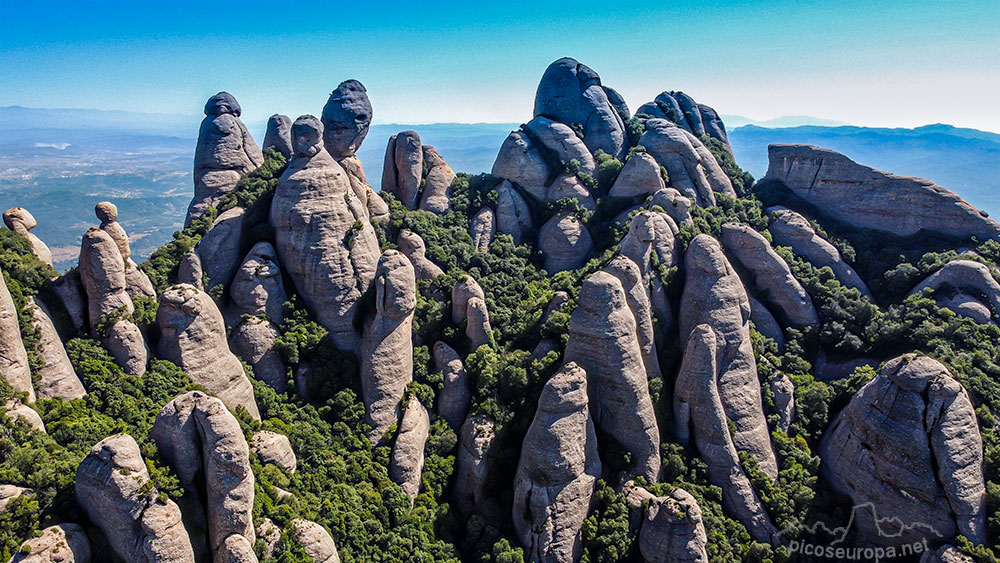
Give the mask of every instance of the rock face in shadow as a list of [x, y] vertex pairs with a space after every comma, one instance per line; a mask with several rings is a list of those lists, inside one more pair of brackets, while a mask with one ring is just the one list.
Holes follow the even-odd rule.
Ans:
[[456, 463], [456, 475], [453, 493], [456, 507], [463, 514], [469, 514], [483, 501], [487, 493], [486, 487], [489, 470], [489, 461], [495, 436], [495, 423], [483, 414], [468, 417], [459, 430], [459, 442]]
[[722, 142], [727, 152], [732, 152], [724, 124], [716, 111], [712, 108], [703, 104], [697, 104], [693, 98], [683, 92], [665, 91], [660, 94], [651, 102], [643, 105], [635, 112], [654, 118], [669, 120], [693, 135], [699, 137], [706, 134]]
[[525, 437], [514, 481], [514, 498], [512, 512], [514, 527], [528, 558], [533, 561], [569, 563], [579, 560], [582, 551], [581, 530], [601, 469], [595, 430], [588, 406], [587, 372], [572, 362], [563, 366], [546, 384], [539, 399], [537, 411]]
[[126, 281], [126, 291], [132, 299], [141, 296], [156, 300], [155, 288], [147, 276], [132, 259], [128, 234], [117, 220], [118, 214], [117, 206], [110, 202], [101, 202], [96, 205], [95, 212], [101, 222], [100, 228], [109, 234], [117, 245], [124, 262]]
[[660, 436], [649, 393], [642, 349], [638, 341], [635, 318], [628, 306], [621, 282], [613, 275], [602, 271], [594, 274], [585, 281], [581, 289], [577, 308], [572, 314], [569, 325], [569, 340], [565, 353], [565, 361], [574, 362], [587, 372], [592, 395], [596, 399], [589, 405], [597, 427], [616, 441], [632, 455], [633, 463], [629, 473], [634, 476], [643, 476], [649, 482], [656, 482], [660, 468]]
[[[142, 375], [145, 371], [148, 358], [148, 351], [140, 330], [130, 318], [135, 309], [126, 289], [125, 265], [117, 245], [113, 238], [102, 229], [92, 228], [84, 235], [81, 248], [79, 272], [86, 293], [89, 310], [89, 323], [93, 335], [100, 340], [119, 366], [129, 375]], [[97, 333], [102, 327], [103, 332]]]
[[[879, 523], [870, 517], [859, 517], [855, 525], [861, 539], [874, 546], [919, 541], [928, 533], [925, 527], [897, 529], [919, 523], [931, 527], [944, 539], [960, 533], [976, 544], [986, 541], [983, 447], [976, 415], [967, 393], [942, 364], [928, 357], [908, 354], [887, 362], [877, 377], [858, 391], [827, 431], [820, 448], [824, 472], [834, 489], [850, 497], [855, 505], [874, 503], [878, 516], [893, 518]], [[879, 533], [879, 525], [891, 528], [891, 533]]]
[[660, 277], [658, 265], [668, 268], [678, 265], [680, 260], [679, 253], [680, 248], [676, 240], [678, 227], [668, 215], [654, 211], [641, 211], [631, 219], [628, 231], [620, 245], [620, 254], [631, 259], [639, 268], [649, 292], [650, 305], [659, 323], [661, 333], [667, 333], [674, 325], [673, 307], [667, 295], [666, 290]]
[[625, 129], [623, 120], [609, 99], [596, 72], [572, 58], [563, 58], [551, 63], [542, 76], [535, 96], [534, 117], [543, 116], [551, 120], [582, 128], [584, 142], [591, 153], [595, 153], [599, 149], [616, 158], [621, 157], [625, 147]]
[[286, 160], [290, 158], [292, 153], [291, 140], [291, 120], [288, 116], [280, 114], [274, 114], [269, 118], [267, 122], [265, 135], [262, 144], [262, 150], [266, 151], [268, 148], [272, 148], [284, 156]]
[[472, 238], [474, 248], [479, 252], [488, 252], [496, 231], [496, 226], [495, 215], [493, 211], [490, 207], [486, 206], [479, 210], [470, 222], [469, 233]]
[[808, 145], [771, 144], [768, 149], [769, 167], [764, 180], [779, 180], [796, 195], [804, 199], [835, 219], [853, 227], [884, 231], [900, 236], [914, 235], [922, 230], [961, 237], [975, 236], [984, 239], [1000, 240], [1000, 225], [985, 216], [954, 193], [925, 179], [899, 176], [864, 166], [835, 151]]
[[12, 231], [28, 241], [31, 247], [33, 254], [42, 262], [51, 266], [53, 262], [51, 251], [41, 239], [29, 231], [37, 226], [37, 222], [27, 209], [20, 207], [15, 207], [3, 212], [3, 218], [4, 224]]
[[737, 451], [744, 452], [756, 459], [760, 470], [773, 479], [777, 477], [777, 465], [763, 411], [760, 387], [749, 331], [750, 305], [742, 283], [723, 253], [720, 244], [712, 236], [701, 234], [689, 244], [685, 258], [686, 280], [680, 306], [680, 333], [682, 340], [690, 345], [690, 335], [698, 325], [707, 325], [712, 329], [716, 343], [716, 373], [714, 377], [725, 415], [736, 427], [732, 440]]
[[10, 293], [3, 278], [3, 272], [0, 270], [0, 375], [15, 391], [28, 393], [28, 401], [34, 401], [35, 397], [28, 357], [21, 337], [17, 311]]
[[25, 541], [11, 559], [9, 563], [89, 563], [91, 559], [91, 552], [90, 543], [86, 533], [79, 525], [72, 523], [64, 523], [43, 529], [40, 536]]
[[424, 462], [424, 452], [429, 432], [430, 424], [428, 413], [426, 409], [414, 395], [410, 397], [400, 423], [396, 441], [392, 449], [389, 471], [390, 478], [401, 487], [404, 493], [413, 501], [419, 492], [421, 481], [420, 477]]
[[465, 332], [471, 351], [481, 346], [492, 343], [492, 330], [485, 300], [475, 297], [468, 301], [466, 312], [466, 328]]
[[[1000, 320], [1000, 284], [992, 276], [989, 268], [982, 263], [970, 260], [953, 260], [915, 286], [910, 295], [918, 294], [928, 290], [935, 292], [950, 289], [957, 290], [958, 295], [965, 295], [983, 304], [987, 310], [987, 321], [992, 317]], [[961, 305], [965, 300], [955, 300], [960, 304], [953, 309], [958, 314], [972, 315], [965, 314], [965, 310]]]
[[254, 491], [254, 479], [249, 460], [249, 447], [237, 420], [219, 399], [198, 391], [192, 391], [177, 397], [165, 405], [158, 415], [150, 434], [164, 458], [179, 477], [182, 486], [196, 498], [205, 498], [204, 514], [188, 515], [197, 528], [204, 522], [208, 541], [208, 548], [215, 561], [256, 561], [253, 551], [255, 536], [252, 518]]
[[527, 203], [521, 195], [509, 181], [505, 180], [495, 188], [497, 193], [496, 220], [498, 232], [511, 235], [515, 245], [521, 245], [532, 232], [533, 228], [530, 209]]
[[52, 281], [52, 288], [58, 300], [66, 311], [73, 328], [74, 334], [81, 334], [87, 329], [88, 305], [79, 270], [79, 269], [65, 273]]
[[240, 264], [241, 257], [240, 250], [242, 244], [244, 228], [245, 208], [237, 206], [227, 210], [218, 215], [212, 224], [209, 231], [203, 236], [195, 248], [208, 280], [209, 288], [222, 284], [228, 286], [231, 282]]
[[539, 247], [544, 257], [544, 269], [551, 274], [579, 268], [590, 258], [594, 248], [592, 237], [586, 227], [575, 214], [564, 211], [551, 217], [542, 227], [539, 233]]
[[292, 523], [295, 539], [303, 548], [306, 553], [315, 563], [340, 563], [340, 559], [333, 539], [323, 526], [315, 522], [296, 518]]
[[373, 114], [372, 108], [365, 86], [358, 80], [350, 79], [339, 84], [329, 97], [322, 111], [321, 118], [324, 130], [323, 137], [324, 145], [328, 153], [338, 161], [344, 158], [354, 156], [367, 135]]
[[617, 278], [622, 286], [628, 306], [635, 319], [636, 325], [636, 333], [642, 354], [647, 376], [650, 379], [662, 377], [658, 359], [654, 333], [652, 312], [646, 287], [645, 281], [639, 268], [631, 259], [625, 256], [618, 256], [612, 260], [604, 270]]
[[400, 402], [407, 385], [412, 381], [413, 373], [412, 341], [411, 326], [416, 303], [414, 270], [408, 259], [400, 252], [388, 249], [379, 260], [375, 281], [376, 314], [367, 326], [361, 357], [361, 378], [362, 396], [366, 409], [366, 420], [372, 427], [369, 437], [373, 445], [379, 443], [390, 427], [399, 422]]
[[794, 384], [787, 375], [778, 373], [768, 382], [774, 397], [775, 408], [779, 415], [778, 427], [787, 433], [791, 423], [794, 419], [795, 411]]
[[194, 563], [195, 558], [188, 534], [182, 523], [180, 508], [171, 500], [162, 503], [158, 498], [159, 491], [150, 482], [150, 477], [135, 440], [127, 434], [116, 434], [97, 443], [78, 466], [75, 481], [75, 498], [77, 503], [106, 537], [110, 546], [121, 559], [132, 562]]
[[749, 226], [735, 223], [725, 223], [721, 229], [721, 241], [729, 256], [738, 262], [761, 298], [765, 299], [788, 325], [800, 330], [819, 326], [819, 319], [810, 297], [806, 291], [792, 274], [787, 264], [771, 247], [767, 239]]
[[233, 190], [242, 175], [255, 169], [263, 163], [263, 154], [240, 119], [241, 109], [233, 96], [226, 92], [220, 92], [209, 99], [205, 107], [205, 117], [201, 124], [194, 160], [194, 197], [189, 207], [185, 225], [204, 214], [208, 207], [215, 205], [221, 196]]
[[708, 563], [709, 559], [706, 552], [707, 536], [702, 519], [702, 512], [695, 498], [683, 489], [676, 489], [667, 496], [656, 496], [632, 482], [627, 482], [623, 490], [631, 511], [643, 511], [638, 532], [638, 547], [645, 563], [691, 562]]
[[365, 219], [366, 213], [363, 202], [356, 197], [342, 168], [322, 147], [322, 126], [316, 118], [304, 115], [293, 124], [293, 138], [295, 154], [279, 181], [270, 210], [270, 221], [275, 230], [276, 249], [281, 260], [304, 302], [330, 334], [333, 343], [341, 350], [355, 351], [361, 339], [355, 325], [359, 312], [359, 302], [374, 278], [379, 252], [375, 232]]
[[435, 368], [442, 373], [443, 385], [438, 397], [437, 413], [439, 417], [445, 419], [452, 428], [457, 431], [465, 419], [470, 406], [472, 397], [467, 374], [463, 362], [455, 350], [442, 341], [437, 341], [433, 347], [433, 353]]
[[34, 385], [38, 399], [59, 398], [66, 401], [82, 397], [87, 393], [74, 369], [54, 325], [48, 308], [42, 301], [28, 297], [28, 306], [39, 334], [37, 348], [44, 362], [37, 372], [37, 380]]
[[741, 465], [730, 422], [723, 396], [725, 382], [721, 380], [718, 360], [724, 352], [719, 346], [725, 344], [709, 324], [700, 324], [689, 334], [680, 371], [675, 382], [673, 405], [678, 440], [684, 445], [693, 439], [708, 468], [709, 478], [713, 484], [722, 488], [723, 495], [722, 502], [724, 508], [746, 527], [753, 538], [765, 542], [772, 542], [778, 531], [772, 522]]
[[434, 147], [425, 144], [422, 148], [423, 154], [423, 166], [426, 171], [423, 175], [424, 184], [420, 201], [419, 209], [429, 211], [440, 215], [446, 213], [450, 207], [451, 185], [456, 178], [456, 174], [440, 155]]
[[639, 142], [657, 162], [667, 170], [671, 186], [677, 189], [696, 204], [705, 207], [715, 205], [715, 192], [733, 197], [737, 196], [730, 180], [711, 153], [697, 137], [671, 122], [661, 119], [651, 119], [646, 122], [646, 130], [640, 138]]
[[226, 404], [232, 408], [243, 406], [253, 418], [260, 420], [260, 414], [253, 394], [253, 390], [240, 361], [229, 349], [226, 337], [226, 328], [222, 316], [214, 302], [208, 294], [189, 285], [177, 284], [165, 290], [161, 296], [156, 318], [161, 334], [159, 345], [159, 355], [181, 367], [190, 377], [192, 381], [218, 396]]
[[257, 377], [279, 392], [284, 392], [286, 385], [286, 365], [274, 345], [280, 334], [278, 327], [284, 318], [283, 305], [288, 299], [283, 284], [275, 250], [269, 242], [261, 241], [252, 248], [236, 275], [230, 288], [231, 313], [231, 324], [235, 324], [229, 342], [232, 351], [251, 364]]
[[777, 206], [766, 209], [773, 219], [768, 229], [772, 236], [775, 246], [789, 246], [795, 254], [805, 259], [817, 268], [830, 267], [838, 281], [846, 287], [858, 289], [865, 296], [871, 298], [871, 294], [859, 275], [845, 262], [838, 249], [817, 234], [809, 221], [801, 215], [783, 207]]
[[382, 181], [382, 191], [393, 195], [408, 209], [416, 209], [419, 200], [420, 186], [423, 170], [423, 154], [422, 145], [419, 135], [416, 131], [406, 130], [390, 137], [387, 146]]

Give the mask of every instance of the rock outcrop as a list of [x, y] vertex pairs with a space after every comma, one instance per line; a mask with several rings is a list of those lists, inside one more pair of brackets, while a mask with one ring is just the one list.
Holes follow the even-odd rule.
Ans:
[[84, 236], [81, 248], [79, 271], [86, 294], [89, 310], [89, 322], [93, 336], [100, 339], [119, 366], [129, 375], [142, 375], [145, 371], [148, 358], [148, 351], [140, 329], [130, 318], [135, 309], [127, 291], [125, 265], [116, 242], [107, 232], [97, 228], [90, 228]]
[[636, 321], [628, 305], [621, 282], [613, 275], [602, 271], [594, 274], [584, 281], [576, 308], [569, 322], [569, 340], [565, 353], [565, 362], [574, 362], [587, 373], [592, 394], [595, 399], [590, 405], [596, 426], [614, 439], [632, 455], [631, 475], [644, 477], [648, 482], [657, 482], [660, 468], [660, 436], [649, 392], [643, 354], [637, 335]]
[[489, 315], [485, 301], [479, 298], [473, 298], [468, 301], [466, 312], [466, 328], [465, 332], [469, 345], [469, 350], [474, 350], [481, 346], [489, 344], [493, 342], [492, 335], [492, 330], [490, 322]]
[[297, 468], [297, 459], [287, 436], [270, 431], [263, 430], [254, 432], [251, 443], [251, 447], [264, 464], [274, 464], [289, 473], [294, 473]]
[[429, 432], [430, 424], [428, 412], [415, 395], [411, 395], [400, 422], [399, 429], [391, 454], [389, 473], [390, 478], [401, 487], [404, 493], [413, 501], [419, 492], [421, 481], [420, 477], [424, 462], [424, 452]]
[[591, 153], [601, 150], [615, 158], [621, 157], [626, 147], [626, 134], [623, 120], [609, 99], [596, 72], [572, 58], [562, 58], [550, 64], [541, 78], [535, 97], [534, 116], [543, 116], [551, 120], [581, 128], [584, 143]]
[[[910, 294], [918, 294], [928, 290], [932, 292], [936, 292], [950, 288], [960, 294], [982, 303], [988, 307], [987, 312], [991, 312], [987, 319], [991, 316], [1000, 320], [1000, 284], [992, 275], [989, 268], [984, 264], [970, 260], [953, 260], [926, 278], [915, 286]], [[961, 306], [969, 301], [952, 297], [953, 301], [956, 305], [954, 310], [958, 314], [962, 314], [967, 310]]]
[[186, 372], [193, 382], [213, 393], [231, 408], [244, 407], [253, 418], [260, 420], [260, 414], [254, 398], [252, 386], [239, 360], [229, 349], [226, 337], [226, 327], [222, 316], [214, 302], [208, 294], [189, 285], [177, 284], [165, 290], [161, 296], [156, 318], [161, 334], [159, 345], [159, 356], [174, 363]]
[[[253, 551], [255, 536], [252, 518], [254, 491], [254, 479], [249, 460], [249, 447], [237, 420], [219, 399], [198, 391], [192, 391], [177, 397], [165, 405], [158, 415], [150, 434], [161, 454], [178, 476], [182, 486], [196, 498], [204, 498], [204, 512], [209, 550], [215, 561], [256, 561]], [[193, 523], [197, 527], [203, 522], [196, 514]]]
[[928, 539], [949, 538], [960, 533], [977, 545], [987, 540], [983, 463], [983, 446], [976, 415], [967, 393], [942, 364], [928, 357], [908, 354], [887, 362], [878, 375], [854, 395], [846, 408], [838, 415], [821, 442], [822, 469], [834, 489], [850, 497], [856, 507], [873, 502], [883, 520], [859, 517], [855, 523], [860, 539], [871, 545], [892, 545], [923, 540], [930, 528], [939, 535]]
[[323, 142], [328, 153], [337, 161], [355, 155], [367, 135], [373, 114], [372, 108], [365, 86], [357, 80], [349, 79], [339, 84], [329, 97], [320, 116], [323, 126]]
[[178, 265], [178, 269], [176, 277], [176, 283], [188, 284], [194, 286], [200, 290], [204, 290], [204, 274], [200, 256], [194, 247], [183, 256]]
[[658, 322], [661, 333], [667, 333], [674, 325], [673, 306], [668, 297], [663, 281], [660, 277], [659, 267], [671, 268], [679, 264], [679, 246], [675, 238], [679, 231], [677, 226], [669, 216], [663, 213], [652, 211], [641, 211], [631, 219], [628, 230], [620, 245], [620, 254], [631, 259], [638, 266], [644, 281], [644, 286], [648, 288], [650, 304]]
[[596, 164], [593, 156], [583, 140], [567, 125], [540, 115], [538, 115], [523, 125], [523, 129], [532, 140], [536, 142], [553, 156], [554, 161], [568, 165], [571, 161], [575, 160], [581, 171], [588, 174], [593, 175], [596, 170]]
[[819, 326], [819, 317], [807, 292], [792, 274], [787, 264], [772, 248], [767, 239], [749, 226], [735, 223], [722, 224], [720, 240], [729, 257], [735, 259], [748, 279], [748, 285], [754, 288], [759, 296], [770, 304], [772, 308], [786, 324], [800, 330]]
[[608, 194], [613, 197], [626, 197], [648, 196], [666, 188], [660, 169], [660, 166], [652, 156], [645, 152], [638, 152], [628, 159], [615, 180]]
[[1000, 225], [950, 191], [926, 179], [898, 176], [862, 165], [835, 151], [808, 145], [771, 144], [768, 149], [769, 167], [764, 180], [780, 181], [795, 194], [820, 209], [832, 218], [852, 227], [884, 231], [899, 236], [910, 236], [925, 231], [960, 237], [1000, 240]]
[[208, 288], [219, 285], [228, 286], [240, 265], [242, 244], [246, 211], [243, 207], [236, 206], [223, 212], [216, 217], [209, 230], [201, 239], [195, 248], [204, 272], [208, 278]]
[[328, 331], [334, 344], [341, 350], [355, 350], [361, 337], [355, 327], [361, 297], [368, 289], [374, 277], [379, 248], [375, 232], [365, 219], [364, 203], [357, 198], [343, 169], [322, 147], [322, 126], [314, 116], [302, 116], [293, 125], [294, 155], [278, 183], [270, 211], [270, 221], [275, 230], [276, 247], [283, 266], [293, 281], [304, 302]]
[[[688, 347], [692, 346], [690, 334], [700, 325], [707, 325], [714, 333], [715, 351], [715, 372], [710, 380], [715, 381], [725, 416], [736, 426], [732, 439], [736, 450], [746, 453], [757, 460], [760, 470], [773, 479], [777, 477], [777, 465], [763, 411], [761, 393], [749, 331], [750, 305], [742, 283], [723, 253], [720, 244], [712, 236], [701, 234], [689, 244], [685, 258], [686, 280], [680, 307], [680, 336]], [[728, 431], [723, 423], [722, 431]]]
[[[723, 494], [722, 503], [724, 508], [746, 527], [753, 538], [771, 543], [778, 533], [741, 465], [735, 440], [739, 435], [730, 429], [731, 420], [723, 394], [733, 394], [724, 387], [728, 383], [720, 378], [719, 359], [723, 358], [725, 342], [709, 324], [700, 324], [689, 333], [681, 367], [674, 386], [673, 410], [678, 438], [682, 444], [687, 444], [692, 437], [708, 468], [709, 478], [714, 485], [721, 487]], [[764, 471], [776, 471], [776, 466], [772, 466]], [[763, 438], [767, 439], [765, 424]], [[757, 401], [759, 406], [760, 400], [758, 388]], [[770, 462], [775, 463], [772, 452]]]
[[47, 433], [43, 422], [37, 411], [22, 403], [17, 398], [12, 398], [3, 404], [3, 411], [9, 418], [23, 421], [36, 430], [43, 433]]
[[715, 205], [715, 193], [721, 193], [733, 197], [737, 197], [732, 183], [709, 150], [705, 147], [697, 137], [671, 122], [661, 119], [651, 119], [646, 122], [646, 130], [639, 140], [639, 144], [645, 147], [650, 155], [667, 170], [670, 186], [675, 188], [698, 205], [705, 207]]
[[635, 111], [637, 115], [642, 114], [649, 117], [669, 120], [693, 135], [699, 137], [706, 134], [722, 142], [728, 153], [732, 152], [724, 124], [716, 111], [707, 105], [697, 104], [692, 97], [682, 92], [665, 91], [658, 95], [653, 102], [645, 104]]
[[433, 355], [435, 368], [442, 373], [443, 383], [441, 391], [438, 395], [437, 415], [444, 419], [457, 432], [465, 419], [470, 406], [472, 397], [467, 374], [463, 362], [455, 350], [441, 340], [433, 345]]
[[544, 268], [548, 273], [553, 275], [561, 271], [577, 269], [584, 265], [593, 253], [594, 245], [591, 235], [586, 227], [575, 214], [564, 211], [551, 217], [541, 228], [539, 234], [539, 246], [544, 258]]
[[262, 148], [265, 152], [268, 148], [272, 148], [285, 157], [286, 161], [292, 156], [291, 135], [291, 120], [287, 115], [275, 114], [269, 118], [267, 122], [265, 135], [262, 144]]
[[647, 378], [652, 379], [662, 377], [656, 346], [652, 312], [645, 281], [639, 268], [631, 259], [625, 256], [617, 256], [603, 270], [617, 278], [622, 286], [628, 306], [635, 319], [636, 327], [636, 335], [642, 352]]
[[778, 427], [787, 433], [791, 423], [794, 419], [795, 413], [794, 384], [788, 376], [779, 372], [769, 381], [769, 385], [774, 397], [774, 404], [779, 416]]
[[251, 364], [257, 377], [279, 392], [284, 392], [286, 385], [286, 365], [274, 345], [280, 334], [278, 327], [284, 318], [283, 305], [288, 299], [283, 284], [275, 250], [270, 243], [261, 240], [251, 249], [235, 277], [230, 290], [230, 299], [232, 307], [230, 324], [235, 325], [229, 341], [232, 351]]
[[140, 296], [152, 299], [156, 299], [156, 290], [148, 277], [131, 258], [129, 238], [125, 230], [117, 220], [118, 216], [117, 206], [110, 202], [101, 202], [96, 205], [95, 210], [96, 215], [101, 222], [99, 227], [110, 235], [118, 247], [125, 266], [126, 291], [132, 299]]
[[537, 411], [525, 437], [514, 481], [513, 525], [529, 560], [543, 562], [570, 563], [580, 559], [582, 548], [581, 527], [589, 509], [590, 501], [601, 473], [601, 462], [598, 455], [596, 434], [588, 405], [588, 390], [587, 373], [575, 363], [569, 362], [546, 383], [539, 400]]
[[707, 536], [702, 519], [701, 509], [694, 497], [682, 489], [676, 489], [667, 496], [658, 497], [629, 481], [624, 488], [626, 500], [632, 511], [643, 511], [638, 532], [638, 545], [640, 553], [646, 563], [696, 563], [708, 563], [709, 559], [706, 552]]
[[79, 269], [75, 269], [64, 274], [52, 281], [52, 289], [61, 304], [66, 311], [75, 334], [82, 334], [87, 329], [88, 306], [84, 289], [82, 283]]
[[419, 209], [428, 211], [438, 214], [445, 214], [450, 209], [451, 185], [457, 176], [440, 155], [434, 147], [425, 144], [422, 148], [423, 154], [423, 166], [426, 171], [423, 175], [423, 186]]
[[470, 276], [465, 276], [454, 285], [452, 289], [452, 322], [457, 325], [460, 325], [466, 321], [469, 301], [474, 298], [485, 300], [485, 294], [478, 282]]
[[205, 117], [201, 124], [194, 160], [194, 197], [189, 207], [185, 225], [204, 214], [208, 207], [214, 206], [222, 195], [233, 190], [242, 175], [255, 169], [263, 163], [263, 154], [240, 119], [241, 109], [233, 96], [226, 92], [220, 92], [209, 99], [205, 107]]
[[489, 461], [495, 436], [495, 423], [483, 414], [468, 417], [459, 429], [459, 440], [453, 493], [457, 509], [463, 514], [470, 514], [486, 497], [486, 487], [489, 470]]
[[846, 287], [858, 289], [865, 296], [871, 298], [871, 294], [865, 284], [851, 266], [846, 263], [837, 248], [817, 234], [811, 223], [804, 216], [783, 207], [777, 206], [766, 210], [773, 217], [768, 229], [772, 236], [775, 246], [787, 246], [797, 255], [805, 259], [817, 268], [829, 267], [839, 282]]
[[11, 559], [9, 563], [89, 563], [91, 559], [91, 552], [90, 543], [86, 533], [79, 525], [72, 523], [66, 523], [48, 527], [43, 530], [40, 536], [25, 541]]
[[407, 385], [412, 381], [413, 373], [412, 341], [411, 326], [416, 303], [414, 270], [408, 259], [400, 252], [388, 249], [379, 260], [374, 283], [376, 312], [366, 328], [361, 357], [361, 381], [362, 395], [366, 408], [366, 420], [372, 427], [369, 437], [373, 445], [379, 443], [391, 426], [399, 422], [400, 402]]
[[426, 247], [422, 238], [417, 234], [411, 231], [405, 229], [400, 231], [396, 241], [398, 248], [410, 261], [413, 266], [416, 279], [419, 281], [424, 280], [432, 283], [436, 278], [444, 273], [442, 269], [436, 264], [426, 257]]
[[672, 188], [666, 188], [657, 192], [650, 198], [649, 203], [650, 207], [657, 206], [661, 207], [667, 215], [671, 217], [678, 226], [685, 224], [691, 224], [693, 221], [690, 210], [692, 202], [689, 198], [685, 197], [678, 191]]
[[301, 545], [308, 556], [312, 558], [315, 563], [341, 563], [334, 540], [324, 527], [315, 522], [295, 518], [292, 522], [295, 540]]
[[182, 523], [180, 508], [171, 500], [161, 501], [156, 486], [151, 483], [147, 468], [140, 454], [139, 446], [132, 437], [126, 434], [116, 434], [98, 442], [81, 462], [76, 472], [75, 487], [75, 499], [91, 521], [101, 530], [118, 557], [128, 562], [193, 563], [195, 559], [189, 536]]
[[533, 195], [541, 194], [543, 200], [549, 181], [549, 168], [538, 147], [534, 145], [529, 137], [523, 131], [515, 131], [510, 133], [501, 146], [491, 170], [492, 175], [506, 180], [520, 186]]
[[51, 266], [53, 262], [51, 251], [41, 239], [29, 231], [37, 226], [37, 222], [27, 209], [20, 207], [15, 207], [3, 212], [3, 218], [4, 224], [12, 231], [28, 241], [31, 247], [33, 254], [42, 262]]
[[527, 203], [518, 191], [509, 181], [505, 180], [495, 188], [497, 193], [496, 216], [497, 232], [511, 235], [515, 245], [521, 245], [532, 232], [533, 226], [530, 209]]
[[382, 191], [393, 195], [408, 209], [416, 209], [419, 199], [421, 179], [423, 172], [423, 154], [422, 145], [419, 135], [416, 131], [406, 130], [390, 137], [387, 146], [382, 181]]
[[5, 282], [2, 271], [0, 271], [0, 375], [15, 391], [27, 393], [29, 402], [36, 400], [28, 358], [21, 336], [17, 310]]
[[496, 231], [496, 226], [495, 215], [492, 209], [487, 206], [483, 206], [470, 221], [469, 233], [472, 238], [474, 248], [479, 252], [488, 252]]
[[777, 320], [767, 307], [767, 306], [751, 296], [749, 297], [750, 313], [750, 320], [756, 330], [764, 336], [775, 341], [779, 349], [783, 349], [787, 341], [783, 329]]
[[32, 494], [32, 490], [28, 488], [7, 484], [0, 484], [0, 513], [4, 512], [9, 503], [22, 496]]
[[82, 397], [87, 393], [74, 369], [52, 320], [48, 307], [42, 301], [29, 297], [27, 305], [39, 334], [37, 349], [44, 363], [38, 370], [34, 385], [37, 397], [41, 399], [58, 398], [66, 401]]

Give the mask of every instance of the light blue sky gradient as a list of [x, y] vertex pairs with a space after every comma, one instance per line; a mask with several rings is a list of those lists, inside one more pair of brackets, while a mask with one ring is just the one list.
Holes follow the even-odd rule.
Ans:
[[238, 97], [248, 120], [262, 120], [272, 113], [319, 114], [329, 92], [343, 79], [358, 78], [368, 87], [378, 123], [515, 122], [530, 119], [536, 84], [548, 62], [571, 55], [597, 70], [605, 83], [619, 89], [633, 109], [665, 90], [683, 90], [722, 113], [765, 119], [783, 115], [809, 115], [862, 125], [907, 127], [936, 122], [1000, 131], [1000, 1], [799, 1], [657, 2], [654, 8], [605, 1], [469, 3], [465, 2], [146, 2], [44, 2], [0, 0], [0, 105], [90, 108], [199, 115], [206, 98], [224, 89]]

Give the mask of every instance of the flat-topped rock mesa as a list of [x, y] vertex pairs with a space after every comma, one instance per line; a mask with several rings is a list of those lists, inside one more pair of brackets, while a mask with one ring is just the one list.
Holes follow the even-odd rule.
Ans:
[[219, 92], [207, 101], [204, 112], [206, 116], [202, 122], [194, 158], [194, 197], [189, 207], [185, 225], [204, 214], [207, 208], [216, 204], [219, 197], [235, 188], [242, 174], [254, 170], [263, 163], [263, 154], [240, 119], [241, 109], [235, 98], [227, 92]]
[[37, 222], [27, 209], [20, 207], [15, 207], [4, 211], [3, 216], [4, 224], [12, 231], [28, 241], [36, 257], [44, 263], [50, 266], [53, 264], [52, 254], [47, 245], [38, 237], [29, 231], [37, 226]]
[[967, 392], [938, 361], [925, 356], [907, 354], [887, 362], [878, 375], [853, 396], [849, 404], [835, 419], [820, 444], [820, 454], [824, 462], [821, 468], [835, 490], [848, 495], [856, 506], [875, 502], [878, 514], [892, 517], [892, 521], [875, 521], [872, 517], [858, 518], [855, 525], [862, 539], [870, 545], [897, 545], [901, 542], [922, 541], [929, 526], [945, 539], [961, 534], [976, 544], [987, 540], [982, 438], [977, 419]]
[[658, 95], [654, 100], [639, 107], [635, 112], [637, 116], [644, 116], [669, 120], [695, 136], [699, 137], [706, 134], [722, 143], [728, 152], [732, 153], [724, 123], [714, 109], [704, 104], [699, 104], [689, 95], [679, 91], [665, 91]]
[[314, 116], [301, 116], [293, 125], [294, 155], [278, 182], [270, 210], [270, 222], [275, 231], [275, 245], [281, 262], [306, 305], [329, 332], [333, 342], [340, 350], [355, 351], [361, 337], [355, 325], [359, 312], [359, 301], [373, 281], [380, 252], [375, 232], [368, 221], [364, 203], [356, 196], [343, 169], [322, 146], [323, 126]]
[[925, 179], [895, 175], [862, 165], [835, 151], [808, 145], [773, 144], [768, 147], [769, 167], [764, 180], [780, 181], [795, 194], [833, 218], [851, 227], [885, 231], [898, 236], [916, 235], [922, 231], [934, 232], [952, 236], [1000, 240], [1000, 225], [986, 216], [952, 192]]

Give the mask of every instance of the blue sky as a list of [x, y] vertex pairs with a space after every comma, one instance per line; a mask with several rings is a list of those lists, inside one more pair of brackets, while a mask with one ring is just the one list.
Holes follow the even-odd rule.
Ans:
[[187, 114], [198, 114], [207, 96], [224, 89], [237, 96], [248, 120], [262, 120], [272, 113], [319, 114], [329, 92], [343, 79], [358, 78], [368, 86], [378, 123], [513, 122], [529, 120], [536, 83], [549, 61], [571, 55], [597, 70], [605, 83], [619, 89], [633, 109], [665, 90], [683, 90], [722, 113], [766, 119], [784, 115], [809, 115], [862, 125], [907, 127], [936, 122], [1000, 131], [1000, 1], [799, 1], [657, 2], [655, 7], [583, 0], [564, 4], [543, 0], [475, 5], [465, 2], [146, 2], [45, 2], [0, 0], [0, 105], [88, 108]]

